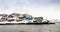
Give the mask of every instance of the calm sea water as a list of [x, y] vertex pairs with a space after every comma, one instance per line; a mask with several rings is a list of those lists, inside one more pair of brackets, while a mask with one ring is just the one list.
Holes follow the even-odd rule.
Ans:
[[56, 23], [56, 24], [44, 25], [0, 25], [0, 32], [60, 32], [60, 23]]

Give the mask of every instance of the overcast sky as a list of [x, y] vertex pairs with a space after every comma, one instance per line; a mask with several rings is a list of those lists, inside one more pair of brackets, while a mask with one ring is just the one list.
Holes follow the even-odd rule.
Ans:
[[41, 16], [45, 18], [47, 17], [47, 19], [60, 19], [60, 0], [0, 0], [0, 13], [9, 13], [7, 14], [11, 13], [15, 13], [13, 12], [18, 13], [28, 13], [35, 17]]

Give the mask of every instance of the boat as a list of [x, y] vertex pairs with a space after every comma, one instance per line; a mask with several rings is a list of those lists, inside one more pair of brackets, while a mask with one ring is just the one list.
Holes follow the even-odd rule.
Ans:
[[14, 25], [19, 24], [19, 25], [22, 24], [36, 24], [34, 25], [39, 24], [37, 25], [44, 24], [56, 24], [54, 23], [53, 23], [48, 20], [43, 20], [43, 18], [41, 16], [42, 20], [41, 22], [39, 17], [38, 16], [39, 21], [35, 20], [31, 15], [25, 14], [17, 14], [16, 13], [9, 15], [5, 16], [0, 19], [1, 20], [5, 20], [1, 22], [1, 21], [0, 22], [0, 25], [9, 25], [16, 24]]
[[48, 22], [44, 21], [46, 22], [37, 23], [39, 22], [34, 22], [27, 20], [23, 20], [18, 22], [14, 21], [8, 22], [9, 21], [1, 22], [0, 21], [0, 25], [21, 25], [21, 24], [25, 25], [23, 24], [28, 25], [36, 25], [47, 24], [55, 24], [55, 23], [47, 21]]

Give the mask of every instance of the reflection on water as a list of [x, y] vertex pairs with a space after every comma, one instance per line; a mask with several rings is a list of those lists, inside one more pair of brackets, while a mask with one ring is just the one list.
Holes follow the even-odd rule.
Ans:
[[0, 25], [0, 32], [60, 32], [60, 23], [55, 23], [57, 24], [45, 25]]

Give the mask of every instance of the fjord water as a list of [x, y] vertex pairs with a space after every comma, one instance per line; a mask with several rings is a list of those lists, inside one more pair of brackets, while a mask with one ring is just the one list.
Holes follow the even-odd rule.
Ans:
[[60, 23], [55, 23], [57, 24], [48, 24], [44, 25], [46, 24], [42, 25], [0, 25], [0, 32], [60, 32]]

